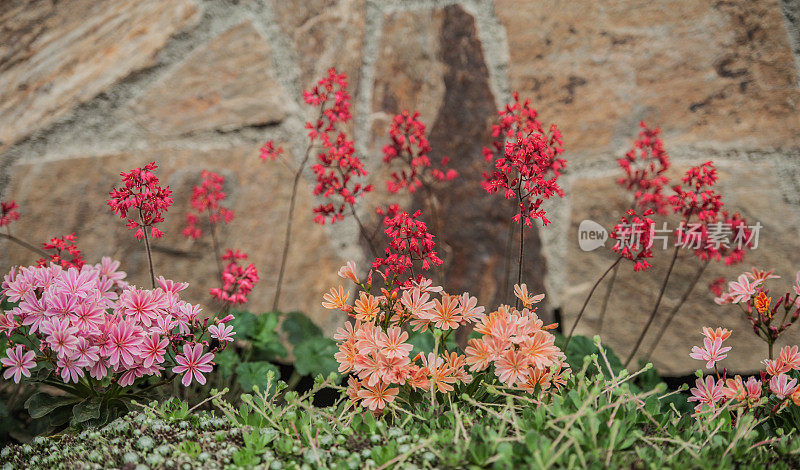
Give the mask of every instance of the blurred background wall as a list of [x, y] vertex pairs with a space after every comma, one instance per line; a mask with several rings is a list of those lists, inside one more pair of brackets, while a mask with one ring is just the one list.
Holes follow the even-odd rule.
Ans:
[[[191, 300], [205, 304], [217, 270], [208, 244], [188, 242], [180, 235], [191, 189], [204, 168], [222, 174], [236, 219], [222, 230], [222, 246], [247, 251], [262, 277], [248, 308], [261, 312], [271, 308], [292, 176], [280, 163], [262, 163], [257, 156], [264, 141], [274, 139], [299, 160], [306, 143], [303, 122], [311, 116], [300, 95], [332, 66], [349, 75], [355, 118], [354, 139], [378, 189], [362, 204], [363, 217], [370, 218], [374, 205], [387, 203], [381, 157], [389, 119], [403, 109], [419, 110], [428, 127], [434, 158], [449, 155], [462, 177], [438, 191], [446, 219], [438, 238], [447, 262], [443, 278], [450, 292], [470, 291], [488, 306], [510, 299], [503, 283], [510, 207], [477, 187], [485, 164], [479, 150], [488, 143], [493, 118], [515, 90], [532, 101], [544, 123], [557, 123], [564, 135], [568, 170], [563, 179], [566, 197], [547, 205], [553, 224], [528, 233], [525, 275], [530, 287], [548, 294], [547, 315], [557, 310], [568, 328], [595, 279], [614, 259], [606, 248], [584, 253], [577, 244], [577, 224], [589, 218], [609, 228], [631, 204], [630, 197], [613, 183], [620, 172], [615, 161], [631, 147], [641, 120], [661, 128], [676, 180], [690, 166], [714, 159], [720, 171], [720, 189], [727, 207], [762, 225], [759, 244], [740, 267], [711, 266], [656, 351], [654, 359], [662, 374], [686, 374], [698, 367], [687, 355], [703, 324], [734, 329], [729, 366], [752, 371], [766, 353], [737, 308], [716, 306], [705, 286], [716, 277], [732, 278], [753, 266], [777, 270], [779, 290], [789, 290], [800, 264], [800, 39], [797, 2], [789, 0], [552, 1], [514, 0], [408, 1], [355, 0], [239, 1], [164, 0], [6, 0], [0, 4], [0, 196], [18, 201], [22, 218], [11, 227], [15, 234], [37, 242], [74, 232], [90, 263], [106, 254], [121, 259], [133, 283], [147, 284], [147, 261], [142, 248], [104, 203], [120, 172], [157, 160], [162, 181], [174, 188], [176, 201], [163, 227], [168, 236], [156, 242], [156, 271], [172, 279], [191, 281]], [[281, 310], [303, 310], [329, 332], [344, 320], [320, 308], [321, 294], [337, 283], [336, 268], [351, 258], [364, 267], [370, 261], [351, 220], [332, 226], [314, 225], [311, 215], [313, 178], [303, 180]], [[668, 262], [668, 253], [657, 249], [652, 272], [643, 274], [621, 269], [601, 335], [621, 356], [626, 354], [643, 326]], [[686, 254], [668, 289], [659, 321], [679, 298], [700, 263]], [[30, 254], [1, 241], [0, 269], [35, 262]], [[578, 332], [596, 334], [600, 298], [596, 298]], [[421, 202], [405, 198], [401, 202], [411, 208]], [[785, 340], [800, 343], [797, 330]]]

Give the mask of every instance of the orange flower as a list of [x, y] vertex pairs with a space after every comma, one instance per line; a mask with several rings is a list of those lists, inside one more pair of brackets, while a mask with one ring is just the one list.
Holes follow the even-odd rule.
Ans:
[[708, 327], [702, 327], [702, 334], [708, 338], [712, 343], [718, 338], [722, 341], [726, 340], [730, 335], [733, 332], [724, 328], [719, 327], [714, 330]]
[[800, 369], [800, 353], [798, 350], [798, 346], [791, 346], [791, 347], [787, 345], [782, 348], [780, 352], [778, 357], [778, 361], [785, 365], [786, 368], [796, 370]]
[[532, 295], [528, 293], [527, 286], [525, 283], [519, 285], [515, 284], [514, 289], [515, 296], [521, 300], [523, 304], [526, 308], [531, 308], [534, 303], [537, 303], [544, 299], [544, 294]]
[[358, 397], [362, 399], [362, 405], [373, 411], [379, 411], [385, 408], [387, 404], [393, 402], [399, 391], [397, 387], [388, 388], [388, 384], [383, 383], [379, 383], [373, 386], [365, 385], [358, 392]]
[[380, 311], [380, 306], [378, 300], [372, 295], [361, 291], [359, 300], [355, 300], [354, 307], [355, 317], [359, 320], [366, 322], [372, 322]]
[[725, 383], [725, 387], [723, 387], [722, 392], [725, 397], [729, 399], [735, 399], [739, 401], [744, 400], [748, 394], [746, 390], [741, 376], [737, 374], [734, 378], [730, 378], [726, 379]]
[[323, 295], [324, 302], [322, 302], [322, 306], [327, 309], [336, 309], [346, 311], [350, 310], [346, 303], [349, 296], [350, 292], [349, 290], [345, 295], [343, 286], [339, 285], [338, 290], [335, 288], [331, 288], [330, 292]]
[[349, 261], [339, 269], [337, 274], [341, 277], [352, 281], [357, 284], [359, 283], [355, 273], [355, 264], [353, 261]]
[[338, 370], [341, 373], [346, 373], [353, 369], [358, 352], [358, 351], [353, 340], [342, 343], [339, 347], [339, 352], [334, 354], [335, 359], [340, 363]]
[[442, 294], [442, 300], [434, 299], [435, 306], [428, 314], [428, 319], [433, 322], [436, 327], [443, 330], [454, 329], [458, 327], [462, 319], [459, 297], [445, 294]]
[[793, 402], [796, 406], [800, 406], [800, 387], [797, 387], [795, 391], [792, 393], [791, 398]]
[[491, 354], [487, 345], [482, 339], [470, 339], [465, 349], [466, 357], [466, 364], [469, 365], [469, 370], [474, 372], [483, 370], [487, 368], [489, 363]]
[[517, 383], [523, 383], [529, 379], [529, 362], [527, 356], [523, 353], [510, 348], [495, 364], [495, 372], [501, 382], [511, 386]]
[[764, 292], [760, 292], [755, 300], [755, 306], [759, 313], [763, 314], [769, 309], [771, 301], [770, 297], [766, 296]]
[[527, 339], [521, 344], [520, 349], [528, 358], [529, 363], [534, 367], [539, 368], [544, 368], [548, 367], [554, 363], [558, 357], [560, 350], [554, 344], [555, 336], [543, 331], [537, 331], [533, 336]]

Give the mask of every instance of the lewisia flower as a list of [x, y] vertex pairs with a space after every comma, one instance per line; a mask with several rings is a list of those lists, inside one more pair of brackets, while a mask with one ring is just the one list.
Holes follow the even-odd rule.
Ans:
[[31, 377], [30, 369], [34, 367], [35, 363], [34, 358], [36, 354], [32, 351], [28, 351], [23, 353], [24, 349], [23, 345], [18, 345], [12, 348], [6, 349], [6, 358], [0, 358], [0, 364], [8, 369], [3, 373], [3, 377], [8, 380], [12, 377], [15, 383], [19, 383], [22, 376]]
[[544, 294], [533, 295], [528, 293], [527, 285], [524, 283], [514, 286], [514, 293], [517, 298], [519, 298], [525, 308], [532, 308], [533, 304], [541, 302], [545, 296]]
[[696, 379], [696, 387], [690, 389], [692, 396], [687, 400], [690, 402], [699, 402], [695, 407], [695, 412], [700, 412], [704, 404], [714, 410], [718, 401], [722, 400], [725, 396], [723, 392], [724, 384], [722, 380], [716, 382], [712, 376], [706, 376], [705, 381], [701, 378]]
[[756, 288], [760, 286], [763, 281], [761, 280], [752, 280], [745, 274], [743, 274], [738, 277], [737, 281], [731, 281], [729, 284], [729, 294], [731, 297], [731, 302], [735, 304], [748, 301], [756, 292]]
[[172, 193], [169, 187], [161, 188], [159, 180], [153, 173], [157, 167], [154, 161], [142, 167], [134, 169], [127, 173], [122, 171], [121, 175], [124, 186], [114, 189], [109, 193], [110, 197], [107, 202], [112, 211], [127, 221], [128, 228], [136, 230], [135, 237], [140, 240], [145, 235], [144, 231], [149, 229], [153, 238], [160, 238], [164, 233], [155, 226], [163, 220], [163, 213], [173, 204]]
[[212, 338], [216, 339], [221, 342], [232, 342], [235, 334], [233, 331], [233, 327], [229, 325], [220, 323], [222, 324], [217, 325], [213, 325], [208, 328]]
[[[10, 349], [0, 361], [5, 368], [4, 378], [18, 381], [23, 376], [30, 376], [30, 369], [40, 362], [48, 362], [63, 382], [89, 381], [90, 386], [100, 386], [91, 382], [109, 377], [121, 387], [131, 386], [141, 377], [160, 376], [165, 367], [175, 365], [167, 351], [179, 351], [182, 346], [205, 334], [207, 323], [197, 317], [201, 309], [180, 299], [179, 292], [187, 285], [160, 278], [158, 289], [142, 290], [124, 283], [125, 273], [118, 270], [119, 263], [105, 257], [100, 264], [66, 269], [57, 264], [44, 267], [34, 266], [14, 269], [5, 276], [0, 295], [19, 304], [0, 316], [0, 329], [9, 336], [18, 335], [40, 345], [39, 351], [25, 351], [20, 344]], [[211, 371], [207, 361], [193, 361], [196, 345], [189, 356], [181, 356], [187, 364], [195, 363], [198, 373]], [[226, 342], [221, 340], [221, 344], [208, 354], [222, 349]], [[225, 332], [232, 335], [228, 327]]]
[[702, 333], [704, 336], [712, 341], [716, 340], [718, 338], [722, 341], [726, 340], [730, 335], [732, 331], [719, 327], [715, 329], [712, 329], [708, 327], [702, 327]]
[[725, 353], [731, 350], [731, 347], [722, 347], [722, 338], [716, 337], [713, 341], [707, 337], [704, 340], [704, 347], [702, 348], [694, 346], [690, 355], [691, 358], [703, 361], [706, 361], [706, 368], [714, 368], [716, 363], [727, 357]]
[[792, 379], [787, 375], [782, 373], [772, 377], [769, 384], [770, 390], [778, 398], [782, 400], [792, 395], [797, 388], [797, 379]]
[[210, 353], [203, 354], [203, 345], [198, 343], [187, 343], [183, 345], [183, 354], [176, 355], [177, 366], [173, 367], [172, 371], [177, 374], [184, 373], [181, 383], [185, 386], [189, 386], [193, 378], [201, 385], [205, 384], [206, 380], [204, 374], [212, 371], [214, 354]]

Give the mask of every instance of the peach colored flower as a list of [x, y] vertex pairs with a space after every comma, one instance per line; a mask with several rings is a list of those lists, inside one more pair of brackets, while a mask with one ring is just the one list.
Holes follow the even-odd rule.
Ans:
[[702, 327], [702, 334], [713, 342], [716, 338], [720, 338], [723, 341], [727, 339], [733, 331], [723, 328], [719, 327], [715, 329], [712, 329], [708, 327]]
[[477, 306], [477, 297], [472, 297], [466, 292], [460, 296], [460, 303], [462, 319], [465, 322], [474, 323], [482, 319], [485, 315], [484, 313], [485, 309], [483, 306]]
[[393, 358], [408, 357], [413, 347], [411, 344], [406, 343], [409, 337], [408, 333], [395, 325], [387, 330], [385, 338], [381, 338], [379, 342], [380, 352], [388, 358]]
[[382, 411], [389, 403], [393, 402], [399, 391], [397, 387], [388, 388], [388, 384], [380, 383], [374, 385], [366, 385], [357, 391], [357, 396], [362, 399], [362, 405], [373, 411]]
[[347, 394], [349, 399], [355, 403], [358, 399], [358, 393], [361, 388], [361, 382], [351, 375], [348, 379], [348, 383]]
[[762, 384], [759, 380], [752, 376], [751, 375], [744, 384], [749, 399], [753, 400], [757, 400], [760, 398], [762, 390]]
[[469, 370], [473, 372], [477, 371], [481, 371], [487, 368], [489, 364], [491, 354], [484, 340], [474, 338], [469, 340], [465, 349], [466, 357], [466, 364], [469, 365]]
[[520, 284], [515, 284], [514, 289], [514, 293], [516, 297], [520, 299], [520, 300], [526, 308], [531, 308], [534, 303], [538, 303], [542, 301], [545, 296], [544, 294], [532, 295], [528, 293], [527, 285], [524, 283]]
[[435, 306], [427, 315], [428, 319], [433, 323], [435, 327], [445, 330], [458, 328], [462, 319], [461, 312], [461, 308], [459, 304], [459, 297], [446, 294], [442, 294], [442, 300], [434, 299]]
[[559, 348], [554, 345], [555, 336], [544, 331], [537, 331], [533, 336], [525, 340], [520, 346], [520, 351], [527, 356], [530, 365], [536, 368], [546, 368], [553, 364], [557, 359], [560, 352]]
[[366, 322], [372, 322], [380, 312], [380, 306], [375, 296], [361, 291], [359, 299], [355, 301], [353, 310], [357, 319]]
[[510, 348], [495, 364], [495, 372], [501, 382], [511, 386], [516, 384], [525, 382], [529, 376], [529, 361], [527, 355], [519, 351]]
[[334, 354], [334, 358], [339, 362], [338, 372], [342, 373], [346, 373], [350, 371], [354, 368], [356, 359], [358, 355], [358, 349], [356, 348], [354, 340], [349, 340], [339, 345], [339, 351]]
[[755, 306], [759, 313], [764, 314], [770, 308], [771, 298], [767, 296], [764, 292], [760, 292], [755, 299]]
[[773, 360], [766, 359], [761, 362], [765, 365], [766, 371], [769, 375], [776, 376], [787, 372], [792, 369], [785, 364], [784, 364], [780, 358]]
[[740, 375], [737, 375], [733, 378], [729, 378], [725, 380], [725, 386], [722, 391], [723, 395], [728, 399], [734, 399], [740, 401], [744, 400], [748, 395], [747, 391]]
[[341, 277], [352, 281], [357, 284], [360, 283], [355, 273], [355, 264], [353, 261], [349, 261], [339, 269], [337, 274]]
[[324, 302], [322, 302], [322, 306], [327, 309], [348, 311], [350, 306], [347, 306], [347, 299], [350, 295], [350, 291], [344, 292], [343, 286], [339, 285], [338, 290], [335, 288], [331, 288], [330, 292], [323, 295]]
[[[797, 370], [800, 369], [800, 352], [798, 352], [798, 346], [791, 346], [791, 347], [787, 345], [782, 348], [779, 354], [778, 359], [784, 366], [785, 368]], [[789, 372], [787, 370], [783, 372]]]
[[793, 402], [796, 406], [800, 406], [800, 387], [797, 387], [793, 393], [792, 392], [791, 398]]

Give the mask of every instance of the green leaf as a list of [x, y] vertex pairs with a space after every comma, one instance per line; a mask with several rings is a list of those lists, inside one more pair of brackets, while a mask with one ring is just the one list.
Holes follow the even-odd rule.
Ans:
[[320, 328], [313, 323], [307, 316], [299, 312], [293, 312], [285, 314], [282, 326], [283, 331], [287, 334], [287, 338], [290, 344], [296, 345], [309, 338], [316, 336], [322, 336], [322, 332]]
[[81, 401], [81, 397], [69, 396], [54, 397], [41, 392], [37, 392], [30, 397], [26, 401], [24, 405], [32, 418], [40, 418], [48, 414], [57, 408], [73, 404]]
[[80, 402], [73, 407], [72, 411], [76, 422], [81, 423], [92, 419], [96, 419], [100, 417], [100, 409], [102, 402], [101, 397], [90, 397]]
[[[268, 383], [267, 380], [267, 374], [271, 369], [277, 378], [281, 375], [278, 370], [272, 363], [262, 361], [239, 364], [236, 369], [237, 377], [238, 382], [244, 391], [248, 392], [252, 391], [254, 386], [258, 386], [261, 391], [266, 391]], [[275, 381], [273, 381], [272, 386], [275, 387]]]
[[217, 366], [217, 371], [225, 380], [234, 374], [237, 365], [241, 363], [241, 359], [232, 348], [228, 348], [215, 355], [214, 360]]
[[332, 372], [336, 372], [338, 368], [338, 363], [334, 356], [338, 350], [335, 340], [321, 336], [307, 339], [296, 345], [293, 351], [295, 358], [294, 366], [299, 374], [316, 376], [320, 374], [326, 376]]

